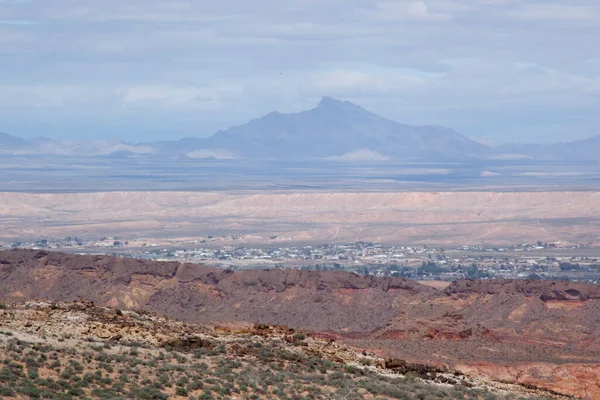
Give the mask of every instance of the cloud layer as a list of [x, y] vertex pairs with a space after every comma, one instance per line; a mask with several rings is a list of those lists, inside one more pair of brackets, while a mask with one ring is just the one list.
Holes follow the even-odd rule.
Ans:
[[600, 65], [596, 39], [600, 36], [600, 3], [594, 1], [478, 0], [280, 0], [224, 0], [217, 2], [150, 0], [0, 0], [0, 131], [31, 137], [36, 136], [125, 138], [131, 140], [201, 136], [274, 110], [289, 112], [312, 107], [323, 94], [346, 99], [401, 122], [448, 125], [473, 137], [501, 142], [567, 140], [599, 134]]

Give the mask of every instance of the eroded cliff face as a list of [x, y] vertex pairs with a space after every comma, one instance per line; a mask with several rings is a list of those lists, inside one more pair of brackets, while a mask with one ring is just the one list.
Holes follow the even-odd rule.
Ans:
[[168, 263], [103, 256], [80, 256], [41, 251], [14, 250], [0, 253], [0, 296], [5, 302], [23, 299], [51, 299], [65, 301], [87, 298], [98, 303], [123, 308], [144, 308], [190, 322], [255, 322], [283, 324], [306, 329], [354, 332], [365, 332], [384, 325], [393, 319], [406, 301], [441, 296], [435, 289], [401, 278], [379, 278], [348, 273], [289, 270], [250, 270], [236, 272], [193, 264]]
[[[80, 256], [41, 251], [12, 250], [0, 253], [0, 302], [17, 302], [33, 299], [68, 301], [86, 298], [100, 305], [130, 309], [142, 308], [182, 321], [215, 324], [232, 324], [259, 323], [285, 325], [344, 341], [356, 347], [412, 361], [447, 365], [498, 379], [509, 379], [583, 397], [589, 393], [600, 397], [600, 286], [558, 281], [459, 280], [442, 291], [400, 278], [379, 278], [348, 273], [289, 270], [250, 270], [236, 272], [193, 264], [170, 263], [102, 256]], [[562, 378], [552, 378], [553, 373], [560, 373]]]
[[454, 282], [443, 291], [449, 295], [472, 294], [487, 294], [491, 295], [506, 294], [512, 295], [517, 294], [529, 297], [538, 297], [543, 301], [547, 302], [552, 301], [586, 301], [592, 299], [600, 299], [600, 286], [576, 282], [536, 280], [514, 280], [495, 279], [491, 280], [459, 280]]

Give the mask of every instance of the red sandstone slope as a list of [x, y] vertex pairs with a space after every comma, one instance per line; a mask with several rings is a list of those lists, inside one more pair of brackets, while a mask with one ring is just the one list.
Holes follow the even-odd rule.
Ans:
[[594, 285], [555, 281], [509, 281], [505, 280], [471, 281], [456, 281], [444, 291], [445, 296], [413, 303], [384, 328], [377, 330], [367, 337], [346, 340], [354, 346], [368, 348], [407, 359], [441, 363], [453, 366], [467, 374], [479, 374], [498, 380], [509, 380], [538, 386], [583, 398], [600, 398], [600, 288]]
[[193, 264], [166, 263], [102, 256], [79, 256], [40, 251], [15, 250], [0, 253], [0, 300], [7, 301], [34, 299], [73, 300], [84, 297], [101, 304], [129, 308], [141, 307], [183, 320], [195, 322], [254, 322], [282, 324], [312, 330], [354, 331], [363, 332], [387, 324], [408, 301], [441, 296], [440, 292], [415, 282], [399, 278], [378, 278], [347, 273], [288, 270], [243, 271], [235, 272]]
[[30, 299], [76, 300], [82, 296], [102, 305], [126, 308], [143, 308], [186, 321], [208, 323], [234, 323], [253, 322], [279, 324], [333, 335], [355, 346], [415, 361], [448, 364], [470, 373], [478, 373], [501, 380], [514, 380], [570, 394], [600, 398], [600, 286], [556, 281], [458, 281], [441, 291], [399, 278], [378, 278], [347, 273], [286, 270], [245, 271], [235, 272], [192, 264], [164, 263], [104, 256], [81, 256], [39, 251], [13, 250], [0, 253], [0, 301], [9, 302]]

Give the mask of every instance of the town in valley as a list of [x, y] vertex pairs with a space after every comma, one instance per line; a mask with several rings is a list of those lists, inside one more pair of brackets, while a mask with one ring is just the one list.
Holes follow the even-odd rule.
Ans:
[[104, 237], [96, 239], [83, 239], [72, 237], [0, 243], [0, 249], [20, 248], [47, 249], [82, 254], [104, 254], [158, 261], [175, 261], [185, 263], [195, 263], [235, 270], [252, 269], [289, 268], [324, 271], [345, 271], [377, 276], [398, 276], [411, 279], [451, 282], [458, 279], [542, 279], [579, 281], [593, 283], [600, 283], [600, 249], [592, 246], [564, 243], [524, 243], [507, 246], [481, 245], [467, 245], [452, 247], [380, 244], [360, 241], [345, 244], [291, 243], [277, 243], [277, 237], [272, 235], [266, 243], [250, 244], [243, 235], [209, 236], [195, 239], [157, 240], [131, 239], [127, 240], [119, 237]]

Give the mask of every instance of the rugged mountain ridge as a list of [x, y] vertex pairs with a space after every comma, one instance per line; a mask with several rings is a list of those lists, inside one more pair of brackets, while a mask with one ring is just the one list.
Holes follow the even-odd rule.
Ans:
[[190, 263], [162, 262], [102, 255], [77, 255], [39, 250], [12, 249], [0, 252], [0, 264], [4, 267], [1, 272], [8, 273], [2, 278], [9, 279], [15, 271], [28, 273], [32, 271], [21, 271], [22, 266], [34, 264], [33, 266], [42, 269], [48, 267], [81, 273], [84, 278], [89, 276], [89, 272], [96, 272], [109, 283], [119, 283], [130, 284], [134, 275], [146, 275], [156, 278], [172, 279], [178, 283], [199, 283], [214, 286], [216, 290], [227, 294], [244, 287], [251, 287], [264, 292], [281, 292], [294, 287], [316, 290], [349, 289], [357, 290], [370, 289], [386, 292], [396, 289], [404, 290], [416, 295], [420, 293], [433, 293], [437, 290], [413, 281], [397, 277], [387, 277], [381, 278], [344, 272], [293, 270], [275, 269], [234, 271]]
[[395, 314], [394, 300], [418, 298], [438, 295], [434, 289], [400, 278], [378, 278], [347, 273], [290, 270], [242, 271], [236, 272], [193, 264], [167, 263], [103, 256], [80, 256], [42, 251], [13, 250], [0, 253], [0, 298], [5, 301], [16, 301], [22, 299], [49, 299], [65, 301], [87, 298], [98, 303], [123, 308], [144, 308], [191, 322], [253, 322], [281, 324], [313, 330], [338, 330], [365, 331], [391, 320]]

